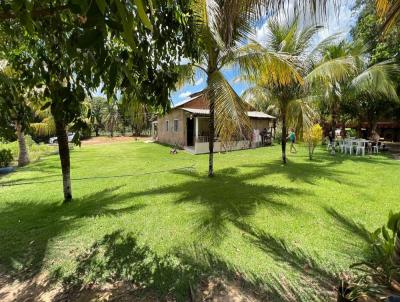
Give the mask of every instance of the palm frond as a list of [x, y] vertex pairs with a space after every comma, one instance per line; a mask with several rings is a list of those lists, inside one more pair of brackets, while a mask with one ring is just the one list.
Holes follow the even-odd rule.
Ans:
[[248, 109], [248, 105], [238, 96], [234, 90], [226, 80], [220, 71], [216, 71], [209, 76], [209, 86], [207, 92], [207, 97], [214, 99], [215, 109], [215, 113], [216, 131], [220, 137], [221, 141], [225, 144], [231, 141], [238, 140], [235, 138], [247, 138], [252, 125], [247, 114]]
[[396, 90], [396, 84], [392, 81], [400, 75], [400, 66], [393, 61], [385, 61], [374, 65], [367, 69], [352, 80], [350, 87], [358, 94], [367, 94], [372, 96], [383, 97], [393, 100], [398, 101], [398, 96]]
[[35, 123], [31, 123], [30, 126], [33, 130], [38, 136], [50, 136], [55, 134], [56, 132], [55, 122], [53, 116], [49, 115], [46, 116], [41, 114], [42, 117], [44, 117], [41, 122]]
[[253, 82], [257, 81], [261, 85], [267, 85], [274, 84], [283, 86], [292, 83], [303, 83], [303, 79], [300, 73], [297, 69], [295, 65], [291, 60], [291, 56], [284, 53], [279, 53], [271, 51], [253, 40], [253, 43], [238, 48], [230, 53], [230, 57], [224, 58], [225, 62], [234, 62], [238, 64], [243, 74], [243, 79]]
[[344, 81], [348, 79], [355, 73], [356, 69], [356, 63], [354, 57], [350, 56], [347, 56], [325, 61], [321, 64], [313, 69], [305, 78], [307, 85], [310, 86], [317, 84], [325, 84]]
[[379, 16], [384, 20], [382, 25], [383, 33], [385, 34], [393, 28], [393, 27], [400, 19], [400, 0], [389, 1], [387, 0], [376, 0], [376, 7], [378, 15]]
[[180, 65], [177, 67], [178, 75], [178, 79], [175, 86], [176, 89], [180, 89], [184, 87], [185, 84], [194, 82], [195, 69], [194, 65], [190, 64], [183, 64], [185, 65]]

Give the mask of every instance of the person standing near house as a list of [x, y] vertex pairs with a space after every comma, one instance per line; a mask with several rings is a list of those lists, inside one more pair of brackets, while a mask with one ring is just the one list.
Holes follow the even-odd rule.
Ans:
[[[296, 137], [295, 133], [294, 128], [291, 128], [288, 138], [291, 144], [290, 145], [290, 152], [292, 153], [296, 153], [297, 152], [297, 148], [296, 150], [294, 143], [295, 144]], [[293, 151], [294, 148], [294, 152]]]

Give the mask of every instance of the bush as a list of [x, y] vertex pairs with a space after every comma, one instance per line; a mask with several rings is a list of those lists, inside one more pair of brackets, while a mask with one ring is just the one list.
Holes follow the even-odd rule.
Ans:
[[304, 134], [303, 135], [304, 141], [308, 144], [309, 156], [310, 160], [312, 160], [313, 154], [316, 146], [322, 141], [323, 131], [322, 127], [318, 124], [316, 124], [311, 127], [305, 130]]
[[13, 160], [13, 158], [11, 150], [7, 149], [1, 149], [0, 152], [0, 168], [8, 167]]

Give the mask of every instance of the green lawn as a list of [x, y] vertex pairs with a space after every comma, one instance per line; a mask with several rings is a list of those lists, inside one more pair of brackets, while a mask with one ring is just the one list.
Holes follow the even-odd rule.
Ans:
[[71, 154], [74, 201], [68, 205], [61, 204], [62, 192], [59, 158], [54, 154], [0, 179], [0, 272], [22, 280], [45, 270], [69, 284], [76, 284], [114, 280], [132, 280], [156, 291], [161, 295], [172, 294], [183, 300], [187, 296], [189, 285], [193, 286], [204, 275], [224, 273], [228, 278], [240, 274], [244, 286], [248, 286], [272, 300], [282, 300], [291, 295], [306, 301], [315, 299], [315, 291], [323, 301], [337, 278], [337, 274], [365, 255], [368, 246], [363, 225], [369, 232], [384, 223], [390, 210], [399, 209], [399, 193], [400, 163], [382, 155], [362, 158], [339, 155], [332, 157], [323, 149], [317, 150], [314, 161], [310, 162], [304, 147], [295, 155], [290, 154], [287, 167], [280, 164], [280, 146], [215, 155], [215, 177], [211, 179], [206, 176], [208, 155], [195, 156], [183, 152], [170, 156], [168, 147], [136, 142], [75, 148]]

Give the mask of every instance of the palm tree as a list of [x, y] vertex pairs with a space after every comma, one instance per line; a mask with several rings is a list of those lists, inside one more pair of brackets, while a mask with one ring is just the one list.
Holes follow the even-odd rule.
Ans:
[[[323, 51], [324, 55], [312, 72], [308, 75], [306, 80], [318, 86], [322, 90], [325, 102], [330, 109], [332, 118], [331, 129], [334, 141], [337, 119], [343, 100], [355, 102], [364, 102], [368, 105], [370, 105], [378, 100], [394, 101], [398, 101], [394, 79], [398, 76], [400, 71], [399, 66], [392, 61], [383, 62], [370, 66], [368, 60], [365, 60], [365, 48], [356, 43], [350, 44], [342, 42], [324, 47]], [[332, 69], [331, 63], [339, 60], [349, 60], [351, 63], [348, 72], [343, 72], [342, 76], [333, 78], [320, 76], [328, 71], [326, 69]], [[332, 152], [335, 152], [334, 145]]]
[[42, 110], [36, 105], [32, 105], [32, 106], [35, 111], [35, 116], [40, 120], [39, 122], [31, 123], [30, 126], [36, 134], [40, 136], [44, 136], [48, 137], [56, 134], [56, 128], [54, 119], [49, 108]]
[[99, 136], [99, 131], [104, 128], [104, 122], [103, 124], [104, 116], [107, 104], [105, 103], [107, 102], [105, 98], [101, 97], [95, 97], [88, 99], [88, 103], [90, 107], [91, 113], [91, 124], [95, 133], [96, 137]]
[[378, 16], [379, 16], [384, 19], [383, 20], [383, 32], [386, 33], [391, 30], [396, 23], [400, 20], [400, 0], [376, 0], [376, 5]]
[[[215, 135], [217, 133], [223, 144], [238, 136], [247, 137], [250, 124], [247, 114], [248, 105], [239, 97], [223, 75], [222, 69], [234, 65], [238, 65], [244, 74], [257, 73], [257, 66], [261, 65], [270, 72], [263, 75], [270, 81], [280, 84], [289, 81], [293, 74], [293, 66], [284, 56], [260, 49], [257, 45], [244, 45], [244, 43], [251, 35], [256, 22], [262, 12], [275, 12], [281, 8], [286, 1], [246, 0], [198, 0], [194, 2], [193, 8], [197, 29], [197, 39], [200, 50], [199, 58], [187, 66], [190, 68], [194, 67], [204, 72], [207, 77], [207, 85], [205, 96], [208, 100], [210, 113], [208, 138], [209, 142], [209, 163], [208, 176], [214, 176], [213, 156]], [[324, 3], [327, 1], [310, 1], [313, 3]], [[312, 6], [315, 10], [317, 6]]]
[[118, 100], [115, 98], [111, 98], [111, 99], [106, 106], [105, 111], [104, 117], [104, 121], [106, 129], [110, 132], [110, 136], [112, 137], [114, 136], [114, 132], [118, 126], [120, 121], [120, 113]]
[[[318, 97], [310, 94], [306, 80], [308, 74], [312, 72], [315, 65], [316, 60], [319, 56], [322, 49], [336, 39], [336, 34], [320, 42], [315, 48], [311, 48], [311, 43], [317, 32], [323, 27], [315, 25], [301, 27], [298, 17], [288, 20], [280, 20], [276, 18], [271, 19], [268, 23], [268, 32], [265, 46], [254, 42], [253, 47], [259, 47], [265, 52], [274, 53], [278, 55], [286, 57], [286, 60], [292, 64], [292, 75], [287, 77], [285, 81], [277, 83], [270, 80], [270, 76], [271, 70], [262, 66], [258, 66], [258, 72], [249, 76], [245, 76], [242, 78], [254, 85], [244, 92], [244, 98], [248, 98], [253, 97], [264, 100], [273, 106], [278, 110], [281, 124], [282, 138], [281, 136], [282, 160], [286, 165], [286, 146], [287, 124], [297, 124], [298, 128], [302, 128], [303, 123], [310, 124], [314, 117], [314, 113], [311, 102]], [[321, 76], [331, 78], [336, 78], [341, 75], [342, 71], [347, 70], [349, 62], [343, 60], [339, 60], [332, 65], [330, 69], [335, 66], [340, 71], [336, 72], [329, 69]], [[326, 68], [325, 63], [320, 69]]]
[[145, 129], [148, 124], [149, 119], [148, 110], [148, 105], [142, 102], [138, 99], [132, 94], [127, 95], [125, 94], [122, 99], [121, 106], [121, 110], [125, 118], [132, 129], [132, 135], [140, 136], [143, 129]]

